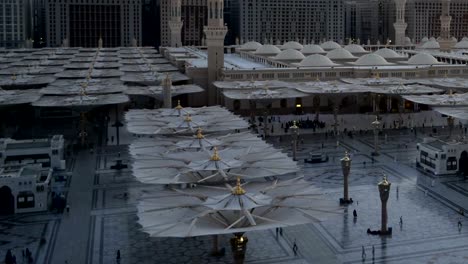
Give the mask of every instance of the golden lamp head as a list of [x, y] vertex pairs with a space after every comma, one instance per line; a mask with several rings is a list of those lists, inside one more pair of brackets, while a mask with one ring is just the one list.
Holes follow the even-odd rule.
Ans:
[[236, 195], [242, 195], [246, 193], [246, 191], [242, 188], [241, 183], [240, 177], [237, 177], [237, 181], [236, 185], [232, 191], [233, 194]]
[[176, 110], [180, 110], [183, 109], [183, 108], [180, 103], [180, 100], [178, 100], [177, 105], [175, 108]]
[[213, 161], [219, 161], [221, 160], [221, 156], [220, 158], [217, 147], [214, 147], [214, 152], [210, 160]]
[[192, 122], [192, 118], [190, 114], [187, 114], [184, 120], [186, 122]]
[[199, 128], [197, 130], [197, 136], [196, 134], [197, 139], [203, 139], [204, 137], [203, 133], [202, 135], [202, 130], [203, 129]]

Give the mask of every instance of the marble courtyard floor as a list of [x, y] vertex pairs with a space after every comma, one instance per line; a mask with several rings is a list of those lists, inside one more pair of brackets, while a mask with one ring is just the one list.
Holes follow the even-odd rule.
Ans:
[[[277, 236], [274, 230], [248, 233], [249, 242], [246, 263], [432, 263], [468, 263], [468, 218], [462, 217], [463, 226], [460, 231], [457, 226], [459, 207], [468, 212], [468, 183], [455, 176], [443, 176], [437, 177], [423, 173], [415, 168], [416, 143], [422, 140], [423, 133], [418, 133], [418, 139], [408, 131], [389, 131], [386, 143], [382, 143], [381, 155], [372, 162], [373, 138], [372, 134], [340, 138], [340, 146], [336, 147], [336, 140], [322, 134], [304, 136], [304, 143], [299, 145], [298, 160], [306, 158], [309, 152], [321, 150], [322, 141], [325, 147], [322, 151], [330, 156], [328, 163], [308, 164], [300, 163], [306, 180], [322, 189], [327, 198], [338, 201], [342, 194], [343, 179], [339, 160], [346, 150], [350, 151], [353, 161], [350, 177], [350, 195], [355, 202], [343, 210], [343, 215], [330, 218], [321, 223], [285, 228], [282, 236]], [[0, 256], [4, 256], [7, 249], [12, 249], [19, 263], [24, 263], [20, 252], [27, 247], [31, 250], [36, 263], [71, 264], [96, 263], [115, 263], [116, 250], [121, 250], [122, 263], [232, 263], [228, 242], [230, 236], [220, 236], [219, 247], [226, 247], [226, 256], [218, 258], [210, 256], [212, 237], [203, 237], [183, 239], [171, 238], [152, 238], [141, 231], [137, 223], [136, 204], [141, 193], [146, 192], [158, 196], [158, 188], [144, 185], [134, 180], [129, 169], [118, 172], [110, 169], [119, 153], [124, 160], [128, 159], [127, 146], [101, 146], [95, 153], [83, 151], [69, 159], [71, 176], [61, 190], [67, 194], [71, 208], [70, 213], [59, 214], [51, 213], [26, 214], [0, 218]], [[389, 224], [393, 229], [393, 235], [388, 237], [371, 236], [366, 233], [367, 228], [378, 229], [380, 225], [380, 203], [377, 186], [385, 173], [392, 184], [389, 202]], [[289, 140], [285, 139], [280, 143], [273, 137], [270, 141], [290, 154]], [[293, 254], [292, 246], [295, 240], [299, 249], [297, 257]], [[363, 245], [367, 256], [363, 262], [361, 254]], [[357, 211], [358, 216], [355, 220], [352, 215], [353, 210]], [[403, 220], [403, 226], [399, 225], [400, 216]], [[376, 254], [372, 257], [372, 245]]]

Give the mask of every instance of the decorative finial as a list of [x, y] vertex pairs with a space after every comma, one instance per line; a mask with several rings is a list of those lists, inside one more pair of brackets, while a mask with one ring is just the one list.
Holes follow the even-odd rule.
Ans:
[[293, 122], [293, 125], [289, 128], [294, 129], [298, 129], [299, 127], [298, 128], [297, 123], [295, 119]]
[[180, 103], [180, 100], [178, 100], [177, 106], [174, 108], [177, 110], [182, 110], [183, 108]]
[[315, 81], [317, 82], [320, 82], [319, 76], [317, 74], [316, 77]]
[[232, 191], [233, 194], [236, 195], [243, 195], [247, 192], [242, 188], [241, 183], [240, 177], [237, 177], [237, 181], [236, 185]]
[[203, 129], [199, 128], [197, 130], [197, 136], [196, 134], [197, 139], [203, 139], [204, 137], [203, 133], [202, 135], [202, 130]]
[[345, 155], [343, 159], [341, 160], [344, 161], [350, 161], [351, 159], [349, 155], [348, 151], [345, 151]]
[[12, 80], [15, 81], [16, 81], [17, 78], [16, 73], [13, 73], [13, 75], [11, 77]]
[[387, 176], [388, 175], [384, 174], [383, 179], [378, 185], [383, 186], [389, 186], [391, 183], [388, 181]]
[[192, 118], [190, 114], [187, 114], [184, 120], [186, 122], [192, 122]]
[[378, 72], [376, 72], [375, 78], [378, 79], [380, 79], [380, 73]]
[[221, 160], [221, 156], [220, 158], [217, 147], [214, 147], [214, 151], [213, 155], [210, 160], [213, 161], [219, 161]]

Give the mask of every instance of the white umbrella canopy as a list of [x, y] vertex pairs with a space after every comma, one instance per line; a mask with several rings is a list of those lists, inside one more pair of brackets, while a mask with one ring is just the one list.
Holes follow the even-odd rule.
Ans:
[[444, 115], [450, 116], [455, 118], [464, 120], [468, 120], [468, 107], [450, 107], [446, 106], [448, 107], [434, 107], [433, 110], [440, 113]]
[[215, 148], [213, 152], [207, 151], [179, 151], [170, 153], [167, 148], [159, 146], [152, 150], [149, 148], [131, 147], [130, 152], [134, 161], [132, 166], [133, 174], [138, 180], [144, 183], [159, 184], [168, 184], [214, 182], [222, 182], [231, 180], [240, 175], [247, 179], [252, 179], [298, 173], [297, 163], [288, 158], [286, 154], [282, 153], [268, 145], [263, 146], [259, 146], [230, 147], [219, 151]]
[[[183, 111], [192, 112], [192, 114], [187, 114], [184, 116], [178, 116], [178, 109], [174, 110], [170, 109], [161, 110], [157, 109], [153, 110], [131, 110], [125, 114], [125, 118], [127, 122], [127, 126], [130, 133], [144, 135], [172, 135], [183, 134], [181, 135], [193, 134], [200, 127], [205, 131], [209, 133], [216, 132], [224, 132], [233, 131], [237, 129], [242, 130], [248, 128], [248, 123], [243, 119], [233, 114], [227, 110], [218, 106], [213, 107], [193, 108], [184, 108]], [[177, 116], [165, 116], [166, 113], [172, 113]]]
[[450, 91], [449, 94], [437, 95], [422, 95], [418, 96], [414, 95], [408, 96], [403, 96], [404, 99], [420, 104], [423, 104], [433, 106], [468, 106], [468, 93], [458, 94], [452, 94]]
[[[239, 233], [318, 222], [334, 215], [341, 215], [341, 207], [337, 206], [335, 202], [321, 198], [320, 190], [313, 187], [308, 183], [299, 178], [277, 183], [258, 182], [241, 185], [239, 181], [234, 187], [230, 186], [222, 187], [199, 186], [195, 189], [177, 190], [166, 190], [161, 192], [161, 196], [157, 198], [150, 198], [142, 197], [138, 205], [138, 212], [139, 222], [143, 231], [154, 237], [187, 237], [224, 234]], [[174, 192], [178, 192], [181, 196], [173, 196]], [[169, 197], [164, 197], [165, 192]]]

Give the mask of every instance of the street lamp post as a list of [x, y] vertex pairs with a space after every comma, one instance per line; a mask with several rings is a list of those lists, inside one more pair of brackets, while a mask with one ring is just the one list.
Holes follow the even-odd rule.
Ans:
[[380, 234], [383, 235], [387, 235], [392, 233], [392, 228], [388, 228], [387, 225], [388, 218], [387, 209], [387, 202], [389, 198], [391, 183], [389, 182], [388, 181], [386, 176], [384, 176], [383, 180], [378, 184], [378, 188], [382, 205], [381, 210], [381, 227]]
[[292, 146], [293, 144], [293, 160], [296, 161], [297, 161], [297, 146], [298, 134], [299, 128], [296, 123], [296, 121], [293, 121], [293, 125], [290, 128], [292, 133], [293, 139]]
[[376, 116], [376, 119], [371, 124], [373, 128], [374, 136], [374, 152], [371, 154], [374, 156], [378, 156], [379, 154], [378, 149], [379, 151], [378, 140], [378, 135], [380, 127], [380, 123], [381, 124], [378, 119], [378, 116]]
[[345, 157], [341, 159], [341, 163], [344, 179], [344, 189], [343, 198], [340, 198], [340, 204], [348, 204], [353, 203], [353, 201], [350, 197], [349, 199], [348, 186], [348, 179], [351, 167], [351, 161], [352, 161], [347, 151], [345, 153]]

